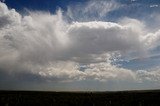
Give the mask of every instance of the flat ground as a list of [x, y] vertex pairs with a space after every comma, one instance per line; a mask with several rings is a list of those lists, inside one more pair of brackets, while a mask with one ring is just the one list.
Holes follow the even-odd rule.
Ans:
[[51, 92], [31, 91], [0, 91], [0, 106], [32, 106], [30, 105], [39, 106], [73, 106], [71, 105], [78, 106], [160, 106], [160, 90], [148, 90], [146, 91], [129, 91], [109, 92]]

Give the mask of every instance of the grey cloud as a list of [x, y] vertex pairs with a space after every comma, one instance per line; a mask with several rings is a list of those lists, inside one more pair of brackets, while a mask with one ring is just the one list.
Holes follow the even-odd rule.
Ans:
[[[139, 49], [139, 45], [141, 44], [140, 39], [138, 35], [141, 34], [137, 31], [135, 31], [130, 27], [126, 26], [122, 26], [115, 23], [105, 22], [87, 22], [85, 23], [75, 23], [72, 25], [71, 26], [68, 32], [69, 32], [69, 37], [73, 43], [72, 45], [75, 46], [75, 52], [84, 54], [83, 53], [83, 52], [87, 54], [96, 54], [111, 51], [127, 51]], [[74, 51], [73, 49], [72, 51]]]

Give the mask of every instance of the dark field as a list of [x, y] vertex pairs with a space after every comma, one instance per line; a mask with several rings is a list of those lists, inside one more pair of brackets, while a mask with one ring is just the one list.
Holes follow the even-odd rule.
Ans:
[[110, 92], [50, 92], [30, 91], [0, 91], [0, 106], [32, 106], [30, 105], [39, 106], [72, 106], [70, 105], [79, 106], [160, 106], [160, 90], [156, 90], [152, 91], [150, 90], [148, 91], [130, 91]]

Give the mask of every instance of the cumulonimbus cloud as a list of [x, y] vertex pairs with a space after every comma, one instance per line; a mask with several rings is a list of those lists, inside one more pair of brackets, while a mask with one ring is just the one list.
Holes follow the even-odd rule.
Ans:
[[145, 31], [145, 24], [135, 19], [124, 18], [124, 19], [116, 23], [112, 22], [93, 21], [91, 22], [74, 22], [70, 23], [66, 22], [63, 18], [62, 12], [59, 10], [56, 14], [52, 14], [44, 12], [29, 12], [28, 15], [22, 15], [17, 12], [13, 9], [9, 9], [5, 4], [0, 2], [0, 67], [2, 71], [6, 71], [8, 73], [19, 73], [27, 72], [41, 77], [45, 80], [55, 80], [55, 78], [60, 81], [91, 80], [105, 81], [110, 80], [129, 80], [134, 82], [147, 79], [143, 78], [146, 74], [148, 78], [152, 72], [145, 73], [144, 71], [139, 71], [135, 72], [131, 70], [118, 67], [118, 66], [111, 64], [112, 63], [110, 59], [113, 58], [111, 54], [113, 54], [116, 52], [120, 53], [127, 52], [127, 53], [134, 52], [146, 52], [150, 49], [154, 48], [158, 45], [158, 41], [160, 37], [159, 31], [155, 32], [156, 33]]

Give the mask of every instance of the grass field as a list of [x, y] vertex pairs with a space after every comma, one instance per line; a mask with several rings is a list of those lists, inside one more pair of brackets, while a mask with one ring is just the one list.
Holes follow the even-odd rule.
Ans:
[[0, 106], [32, 106], [30, 105], [39, 106], [73, 106], [71, 105], [78, 106], [160, 106], [160, 90], [149, 90], [147, 91], [129, 91], [109, 92], [51, 92], [31, 91], [0, 91]]

